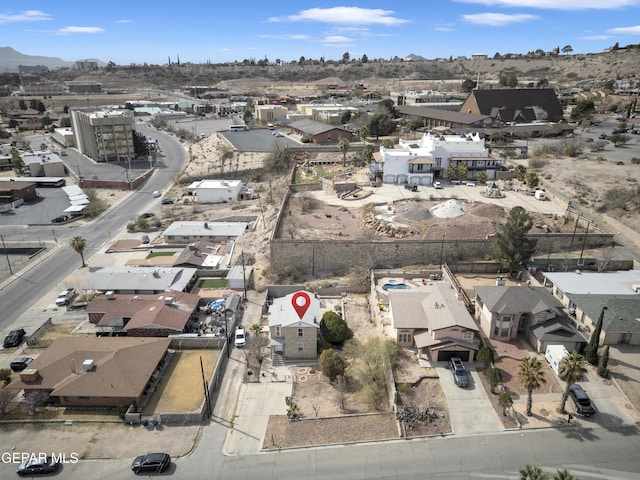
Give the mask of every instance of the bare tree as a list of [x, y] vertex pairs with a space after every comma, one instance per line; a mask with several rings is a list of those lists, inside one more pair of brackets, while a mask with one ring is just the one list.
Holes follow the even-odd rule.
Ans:
[[345, 376], [340, 375], [336, 378], [332, 384], [338, 392], [338, 407], [341, 412], [346, 411], [346, 396], [348, 384]]

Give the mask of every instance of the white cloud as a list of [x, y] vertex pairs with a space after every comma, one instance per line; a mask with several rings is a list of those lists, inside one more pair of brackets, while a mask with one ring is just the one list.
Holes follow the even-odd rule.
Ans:
[[336, 35], [331, 35], [323, 38], [322, 41], [325, 43], [333, 43], [331, 44], [337, 43], [341, 44], [354, 42], [353, 41], [353, 39], [344, 36]]
[[57, 32], [58, 35], [83, 34], [99, 34], [105, 31], [103, 28], [97, 27], [88, 27], [70, 26], [60, 28]]
[[480, 4], [490, 6], [528, 8], [535, 8], [557, 10], [577, 10], [604, 9], [611, 10], [624, 7], [635, 6], [639, 4], [639, 0], [564, 0], [471, 0], [453, 0], [462, 3], [469, 3]]
[[522, 14], [515, 14], [511, 15], [498, 13], [481, 13], [477, 14], [469, 14], [462, 17], [467, 22], [479, 25], [498, 26], [502, 26], [514, 23], [520, 23], [537, 19], [538, 17], [534, 15]]
[[397, 26], [410, 21], [392, 16], [394, 12], [390, 10], [374, 9], [369, 9], [357, 7], [333, 7], [331, 8], [314, 8], [303, 10], [296, 14], [282, 17], [272, 17], [267, 20], [271, 22], [300, 22], [304, 21], [344, 25], [366, 25], [373, 24], [391, 26]]
[[133, 23], [133, 20], [123, 19], [124, 20], [119, 20], [114, 23], [119, 24]]
[[607, 35], [592, 35], [590, 36], [586, 36], [582, 37], [583, 40], [598, 41], [607, 40], [611, 38], [611, 36]]
[[260, 35], [256, 35], [260, 38], [269, 38], [283, 40], [309, 40], [313, 37], [305, 34], [262, 34]]
[[49, 15], [41, 11], [37, 10], [29, 10], [18, 14], [0, 14], [0, 24], [37, 21], [47, 21], [52, 19]]
[[607, 30], [607, 32], [612, 34], [635, 35], [640, 35], [640, 25], [635, 25], [637, 26], [625, 27], [620, 27]]

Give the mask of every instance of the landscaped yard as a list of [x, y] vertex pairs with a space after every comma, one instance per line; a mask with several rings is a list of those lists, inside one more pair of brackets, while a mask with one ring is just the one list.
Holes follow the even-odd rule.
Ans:
[[199, 284], [198, 287], [203, 289], [207, 289], [226, 288], [228, 284], [228, 280], [221, 278], [210, 278], [202, 280]]

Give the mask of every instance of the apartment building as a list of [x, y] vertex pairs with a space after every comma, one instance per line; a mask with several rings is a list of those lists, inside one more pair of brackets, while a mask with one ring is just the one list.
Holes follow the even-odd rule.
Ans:
[[76, 144], [80, 152], [99, 162], [115, 162], [135, 158], [133, 135], [135, 121], [133, 111], [129, 110], [111, 110], [93, 111], [71, 110], [72, 127], [74, 132]]

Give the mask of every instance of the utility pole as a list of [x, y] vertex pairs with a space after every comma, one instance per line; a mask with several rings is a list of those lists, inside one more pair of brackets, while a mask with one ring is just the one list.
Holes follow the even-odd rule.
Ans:
[[13, 275], [13, 271], [12, 270], [10, 261], [7, 249], [5, 243], [4, 238], [1, 234], [0, 237], [0, 238], [2, 242], [3, 248], [5, 252], [7, 262], [10, 274], [11, 275]]
[[244, 299], [246, 302], [247, 298], [247, 290], [246, 279], [245, 268], [244, 253], [242, 250], [241, 253], [242, 265], [243, 279]]

